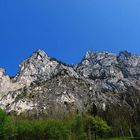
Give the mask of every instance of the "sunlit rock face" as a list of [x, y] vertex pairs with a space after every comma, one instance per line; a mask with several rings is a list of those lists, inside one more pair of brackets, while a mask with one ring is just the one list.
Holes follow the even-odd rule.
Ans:
[[85, 77], [90, 78], [94, 80], [96, 79], [100, 79], [113, 78], [122, 79], [123, 77], [122, 71], [119, 69], [118, 64], [117, 58], [116, 54], [105, 52], [87, 52], [84, 58], [77, 68], [77, 72]]
[[4, 69], [0, 69], [0, 100], [1, 98], [1, 97], [5, 95], [9, 92], [12, 91], [16, 91], [16, 90], [21, 88], [25, 86], [22, 84], [17, 83], [19, 82], [13, 82], [8, 75], [5, 75], [5, 70]]
[[19, 82], [23, 83], [28, 86], [34, 81], [42, 81], [47, 80], [52, 78], [56, 75], [60, 73], [63, 73], [63, 71], [67, 71], [70, 75], [77, 76], [78, 76], [76, 72], [70, 67], [67, 67], [63, 65], [63, 64], [52, 58], [48, 57], [48, 55], [43, 51], [39, 50], [36, 52], [30, 57], [26, 60], [20, 65], [20, 69], [18, 74], [15, 79], [17, 80], [15, 81], [21, 81]]
[[72, 66], [69, 66], [55, 59], [50, 57], [42, 50], [39, 50], [27, 59], [23, 61], [20, 65], [18, 74], [13, 78], [5, 75], [5, 70], [0, 68], [0, 107], [10, 113], [16, 113], [17, 115], [30, 116], [38, 116], [42, 115], [51, 116], [58, 116], [65, 115], [68, 113], [78, 113], [76, 112], [84, 113], [89, 111], [94, 112], [95, 108], [105, 111], [108, 105], [120, 105], [125, 104], [131, 108], [135, 108], [140, 102], [140, 80], [139, 82], [140, 74], [140, 56], [134, 55], [126, 51], [121, 52], [117, 55], [113, 53], [103, 52], [95, 52], [91, 51], [86, 53], [86, 54], [80, 63]]

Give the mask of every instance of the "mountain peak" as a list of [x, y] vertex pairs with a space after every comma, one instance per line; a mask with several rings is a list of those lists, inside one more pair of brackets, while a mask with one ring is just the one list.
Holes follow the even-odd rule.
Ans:
[[98, 52], [94, 51], [90, 51], [92, 50], [88, 51], [87, 51], [84, 58], [87, 59], [88, 59], [96, 53]]
[[87, 59], [91, 59], [95, 57], [96, 59], [97, 57], [100, 58], [100, 56], [102, 60], [102, 56], [104, 58], [105, 57], [116, 56], [116, 54], [104, 51], [103, 52], [93, 51], [89, 51], [87, 52], [86, 53], [84, 58]]
[[32, 62], [32, 59], [38, 60], [36, 59], [41, 60], [43, 60], [44, 62], [44, 60], [49, 58], [49, 57], [44, 51], [39, 49], [40, 50], [35, 51], [32, 56], [28, 58], [29, 62], [31, 60]]
[[132, 53], [125, 50], [126, 51], [121, 51], [118, 56], [124, 59], [126, 58], [130, 58], [133, 54]]
[[48, 54], [44, 53], [46, 52], [40, 49], [39, 48], [36, 52], [35, 50], [35, 54], [36, 54], [43, 56]]
[[71, 67], [63, 65], [64, 64], [59, 61], [57, 61], [57, 60], [50, 57], [43, 51], [41, 50], [39, 50], [35, 52], [34, 51], [33, 55], [21, 63], [19, 72], [16, 77], [16, 80], [21, 82], [21, 83], [26, 85], [28, 86], [33, 82], [38, 80], [41, 81], [45, 81], [52, 78], [53, 77], [59, 73], [60, 73], [64, 71], [68, 71], [66, 72], [71, 75], [76, 75], [77, 77], [77, 73]]

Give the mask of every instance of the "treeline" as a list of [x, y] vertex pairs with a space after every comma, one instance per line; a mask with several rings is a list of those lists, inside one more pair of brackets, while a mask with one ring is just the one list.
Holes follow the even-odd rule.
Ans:
[[10, 115], [7, 115], [4, 111], [0, 110], [0, 140], [54, 140], [87, 140], [108, 139], [114, 137], [119, 137], [123, 138], [127, 137], [131, 138], [136, 137], [140, 137], [140, 110], [136, 112], [125, 107], [121, 108], [117, 106], [108, 107], [106, 111], [104, 112], [98, 110], [98, 115], [79, 115], [81, 114], [74, 115], [70, 114], [64, 117], [60, 118], [54, 117], [56, 118], [23, 118]]
[[122, 106], [116, 105], [111, 105], [107, 106], [105, 111], [99, 111], [98, 109], [98, 115], [102, 118], [107, 121], [107, 122], [111, 127], [112, 128], [111, 135], [113, 137], [120, 137], [124, 138], [127, 137], [132, 138], [136, 137], [140, 139], [140, 104], [134, 109], [133, 109], [128, 106], [124, 104], [120, 105]]
[[99, 117], [95, 117], [88, 115], [84, 115], [68, 116], [62, 119], [40, 119], [23, 119], [11, 116], [8, 116], [4, 111], [0, 110], [0, 140], [95, 140], [100, 137], [108, 138], [110, 131], [111, 133], [111, 127], [108, 126], [106, 122]]

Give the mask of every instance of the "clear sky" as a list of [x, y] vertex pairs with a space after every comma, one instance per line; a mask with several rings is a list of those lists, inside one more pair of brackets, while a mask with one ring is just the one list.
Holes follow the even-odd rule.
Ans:
[[67, 63], [75, 63], [79, 62], [87, 50], [106, 51], [113, 52], [117, 53], [122, 50], [126, 50], [131, 51], [135, 53], [140, 54], [140, 0], [0, 0], [0, 67], [6, 68], [8, 74], [13, 75], [17, 72], [18, 68], [18, 64], [23, 60], [29, 56], [38, 49], [43, 49], [47, 54]]

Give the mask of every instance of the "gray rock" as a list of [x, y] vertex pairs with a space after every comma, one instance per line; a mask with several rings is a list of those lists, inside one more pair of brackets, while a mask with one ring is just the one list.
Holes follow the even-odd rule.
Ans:
[[8, 76], [4, 76], [4, 70], [0, 68], [0, 107], [4, 109], [10, 113], [15, 112], [19, 115], [28, 116], [36, 115], [57, 116], [65, 115], [66, 113], [87, 112], [90, 110], [92, 112], [95, 108], [105, 111], [108, 105], [114, 104], [121, 105], [125, 103], [128, 106], [132, 108], [136, 108], [140, 101], [140, 56], [134, 55], [125, 51], [120, 53], [117, 55], [112, 53], [104, 52], [87, 52], [85, 56], [82, 61], [78, 64], [71, 66], [66, 65], [56, 59], [49, 57], [43, 50], [39, 50], [30, 57], [22, 62], [19, 68], [18, 74], [12, 79]]
[[85, 56], [81, 63], [78, 65], [77, 70], [78, 73], [87, 78], [90, 78], [94, 80], [97, 79], [106, 79], [106, 77], [113, 77], [111, 78], [117, 77], [118, 79], [122, 79], [123, 77], [123, 76], [122, 72], [118, 66], [117, 56], [116, 55], [112, 53], [102, 52], [103, 53], [95, 52], [88, 52]]
[[39, 81], [41, 80], [42, 81], [50, 79], [59, 74], [62, 74], [66, 72], [70, 75], [78, 77], [76, 76], [78, 76], [76, 72], [70, 67], [66, 66], [54, 59], [49, 57], [48, 56], [44, 51], [39, 50], [36, 52], [30, 57], [27, 60], [23, 61], [21, 65], [20, 66], [19, 72], [15, 78], [16, 81], [21, 81], [19, 82], [23, 83], [28, 86], [32, 83], [31, 82], [39, 80]]

